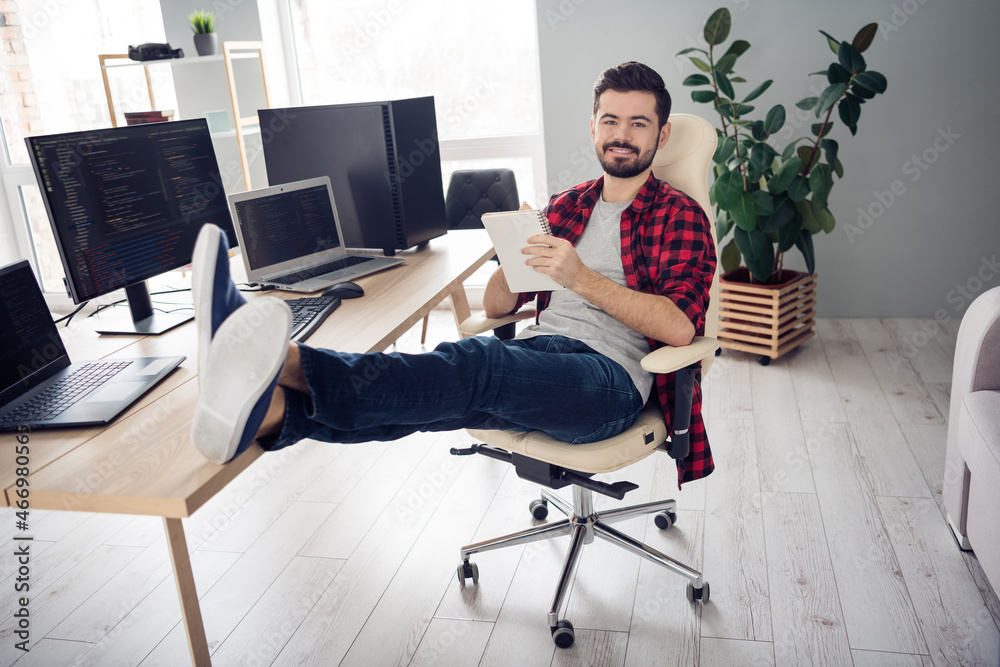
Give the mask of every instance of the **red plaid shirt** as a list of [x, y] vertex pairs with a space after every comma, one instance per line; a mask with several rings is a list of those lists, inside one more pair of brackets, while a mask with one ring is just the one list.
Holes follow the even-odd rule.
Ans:
[[[716, 256], [708, 221], [701, 207], [691, 198], [651, 175], [630, 205], [623, 213], [621, 223], [621, 253], [627, 286], [631, 289], [664, 296], [674, 302], [694, 324], [696, 335], [703, 335], [711, 285], [716, 267]], [[545, 210], [553, 235], [577, 244], [603, 189], [603, 176], [552, 196]], [[695, 383], [690, 431], [690, 454], [677, 462], [679, 484], [704, 477], [713, 471], [714, 466], [701, 412], [701, 386]], [[673, 374], [655, 376], [657, 397], [663, 410], [668, 432], [672, 433]], [[536, 297], [539, 312], [548, 306], [552, 292], [520, 293], [515, 310]], [[661, 347], [666, 343], [646, 338], [652, 350]]]

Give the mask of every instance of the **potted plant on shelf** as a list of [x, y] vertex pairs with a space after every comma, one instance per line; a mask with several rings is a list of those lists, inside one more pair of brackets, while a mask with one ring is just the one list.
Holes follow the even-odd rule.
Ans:
[[195, 11], [187, 16], [190, 26], [194, 33], [194, 42], [195, 48], [199, 56], [204, 56], [213, 55], [217, 52], [218, 46], [218, 37], [214, 30], [215, 16], [212, 12], [200, 11]]
[[[764, 365], [812, 337], [815, 299], [815, 259], [813, 235], [834, 230], [835, 220], [827, 205], [835, 177], [843, 178], [838, 142], [828, 136], [836, 123], [831, 119], [836, 108], [841, 122], [855, 135], [862, 105], [887, 89], [885, 76], [868, 68], [862, 53], [869, 48], [879, 28], [875, 22], [864, 26], [850, 42], [840, 41], [820, 30], [837, 59], [825, 70], [810, 74], [827, 77], [826, 87], [795, 103], [800, 112], [813, 113], [818, 122], [811, 124], [811, 135], [789, 139], [781, 150], [771, 145], [784, 127], [783, 135], [794, 136], [797, 123], [786, 124], [787, 117], [784, 105], [772, 106], [762, 119], [750, 120], [754, 102], [773, 84], [770, 78], [740, 97], [734, 87], [747, 81], [733, 73], [738, 59], [751, 47], [746, 40], [734, 40], [720, 58], [715, 50], [729, 37], [732, 18], [728, 9], [720, 8], [711, 15], [703, 30], [708, 50], [695, 47], [681, 50], [701, 72], [687, 77], [682, 84], [696, 88], [691, 94], [694, 102], [711, 104], [720, 119], [711, 198], [716, 214], [716, 230], [720, 245], [732, 234], [721, 253], [719, 340], [723, 347], [759, 353], [758, 360]], [[783, 269], [783, 256], [795, 246], [803, 255], [808, 273]]]

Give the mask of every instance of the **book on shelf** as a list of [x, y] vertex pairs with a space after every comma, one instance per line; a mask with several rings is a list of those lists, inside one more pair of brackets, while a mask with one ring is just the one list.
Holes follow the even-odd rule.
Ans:
[[159, 122], [165, 122], [173, 120], [174, 110], [151, 110], [153, 111], [130, 112], [123, 112], [127, 125], [136, 125]]

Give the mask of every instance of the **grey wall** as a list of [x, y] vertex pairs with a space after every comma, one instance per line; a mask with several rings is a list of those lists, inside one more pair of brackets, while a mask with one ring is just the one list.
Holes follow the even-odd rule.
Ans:
[[[835, 58], [817, 29], [848, 41], [863, 24], [878, 21], [882, 28], [865, 56], [870, 67], [887, 75], [888, 92], [864, 106], [855, 138], [842, 125], [833, 131], [845, 169], [844, 179], [836, 183], [829, 204], [838, 226], [831, 234], [815, 236], [820, 317], [957, 317], [976, 294], [1000, 283], [1000, 228], [994, 208], [996, 185], [991, 185], [1000, 146], [994, 126], [1000, 99], [996, 87], [994, 37], [1000, 14], [1000, 3], [971, 0], [846, 0], [836, 2], [781, 0], [719, 0], [711, 4], [688, 0], [536, 0], [549, 191], [556, 191], [600, 174], [588, 135], [593, 83], [600, 70], [623, 61], [640, 60], [660, 72], [673, 96], [675, 112], [698, 113], [718, 124], [708, 105], [695, 104], [681, 81], [697, 69], [674, 53], [689, 46], [703, 46], [702, 27], [715, 7], [727, 5], [734, 15], [731, 38], [747, 39], [753, 47], [740, 58], [736, 71], [750, 82], [736, 85], [738, 97], [769, 77], [776, 82], [754, 105], [763, 113], [774, 104], [784, 103], [791, 123], [802, 127], [795, 136], [806, 135], [815, 117], [796, 110], [793, 104], [826, 82], [807, 73], [825, 68]], [[785, 261], [791, 269], [805, 267], [794, 249]]]
[[261, 40], [261, 28], [258, 16], [256, 0], [241, 0], [237, 2], [182, 2], [178, 0], [160, 0], [161, 9], [167, 41], [175, 48], [183, 48], [186, 56], [196, 56], [190, 23], [186, 17], [196, 9], [202, 9], [213, 12], [216, 16], [214, 31], [219, 35], [219, 41], [232, 41], [236, 40], [253, 41]]

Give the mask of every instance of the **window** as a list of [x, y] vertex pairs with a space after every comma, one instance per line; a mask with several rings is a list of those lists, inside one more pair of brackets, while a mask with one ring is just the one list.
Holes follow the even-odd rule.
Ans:
[[[29, 164], [24, 137], [105, 127], [111, 123], [97, 54], [125, 52], [129, 43], [166, 41], [158, 0], [93, 0], [87, 3], [44, 0], [20, 0], [16, 3], [2, 3], [0, 37], [4, 54], [0, 71], [0, 118], [3, 124], [4, 147], [0, 170], [14, 224], [26, 219], [29, 236], [21, 242], [20, 254], [33, 258], [46, 291], [62, 292], [63, 271], [42, 200]], [[121, 100], [125, 110], [145, 110], [149, 105], [143, 67], [133, 67], [110, 73], [109, 80], [117, 100]], [[149, 74], [157, 87], [158, 107], [173, 108], [173, 92], [168, 69], [166, 75], [153, 68]]]
[[514, 169], [522, 199], [534, 201], [536, 196], [545, 196], [540, 91], [534, 2], [530, 0], [508, 0], [504, 2], [468, 2], [464, 0], [437, 0], [415, 3], [399, 0], [354, 0], [345, 3], [322, 0], [289, 0], [303, 104], [310, 105], [345, 103], [434, 95], [446, 185], [451, 171], [459, 168], [505, 166]]

